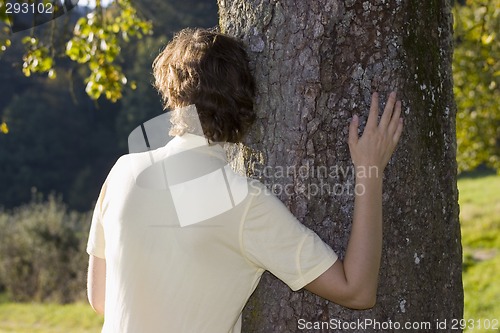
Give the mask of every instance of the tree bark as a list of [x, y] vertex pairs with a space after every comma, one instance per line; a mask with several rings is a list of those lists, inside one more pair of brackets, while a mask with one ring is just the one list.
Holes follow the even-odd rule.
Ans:
[[368, 113], [371, 93], [378, 90], [384, 103], [390, 90], [396, 90], [403, 102], [405, 129], [397, 149], [385, 172], [383, 203], [384, 215], [384, 243], [377, 304], [373, 309], [365, 311], [350, 310], [324, 300], [305, 291], [294, 292], [267, 272], [244, 310], [243, 332], [342, 332], [347, 330], [323, 326], [323, 329], [300, 329], [299, 319], [309, 322], [334, 320], [338, 324], [370, 319], [386, 327], [356, 327], [352, 332], [392, 332], [397, 324], [428, 322], [433, 326], [418, 331], [437, 332], [437, 321], [447, 320], [447, 331], [451, 331], [451, 320], [463, 318], [463, 293], [461, 275], [462, 256], [458, 211], [456, 177], [455, 103], [453, 98], [451, 65], [452, 51], [452, 21], [450, 1], [376, 0], [369, 1], [339, 0], [218, 0], [221, 30], [246, 41], [257, 84], [258, 95], [255, 103], [258, 119], [246, 143], [263, 155], [263, 163], [254, 172], [273, 189], [299, 220], [314, 231], [343, 258], [352, 222], [354, 197], [352, 189], [354, 179], [347, 142], [349, 121], [354, 113], [360, 115], [360, 123], [365, 124]]

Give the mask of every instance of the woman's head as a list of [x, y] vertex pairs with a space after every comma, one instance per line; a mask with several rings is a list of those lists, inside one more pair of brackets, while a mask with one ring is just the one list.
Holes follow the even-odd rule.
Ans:
[[195, 104], [204, 134], [210, 141], [221, 142], [239, 142], [253, 122], [255, 118], [253, 107], [253, 101], [255, 90], [255, 83], [248, 66], [248, 61], [244, 46], [241, 41], [214, 31], [201, 29], [184, 29], [178, 33], [153, 62], [154, 85], [162, 96], [164, 107], [174, 109], [171, 120], [173, 125], [170, 135], [181, 135], [189, 130], [190, 126], [188, 117], [183, 118], [182, 107]]

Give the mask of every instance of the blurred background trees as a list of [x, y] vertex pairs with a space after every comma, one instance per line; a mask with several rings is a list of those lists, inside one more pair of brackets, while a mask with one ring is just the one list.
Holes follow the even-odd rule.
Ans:
[[[90, 209], [105, 175], [118, 156], [127, 152], [126, 140], [129, 132], [139, 123], [161, 113], [162, 109], [159, 96], [152, 87], [151, 62], [175, 31], [187, 26], [212, 27], [217, 25], [217, 4], [215, 0], [143, 0], [132, 3], [128, 0], [115, 0], [107, 7], [92, 8], [77, 6], [62, 17], [35, 28], [11, 34], [4, 0], [0, 0], [0, 61], [0, 133], [0, 205], [8, 209], [29, 201], [32, 186], [45, 195], [51, 192], [60, 193], [70, 208], [82, 211]], [[458, 106], [457, 129], [459, 172], [466, 171], [484, 165], [500, 170], [500, 35], [500, 0], [468, 1], [456, 1], [454, 7], [455, 21], [454, 90]]]
[[125, 0], [115, 0], [110, 6], [91, 9], [79, 5], [60, 18], [29, 30], [11, 34], [8, 25], [9, 21], [5, 13], [5, 2], [0, 0], [0, 20], [4, 23], [0, 30], [0, 125], [0, 162], [0, 206], [11, 208], [30, 201], [32, 188], [46, 195], [53, 192], [62, 195], [63, 201], [72, 209], [86, 211], [90, 209], [109, 170], [119, 156], [128, 152], [127, 141], [128, 134], [138, 124], [163, 112], [159, 96], [152, 86], [151, 64], [154, 58], [175, 32], [187, 26], [214, 27], [217, 23], [217, 5], [215, 0], [170, 0], [147, 0], [135, 3]]
[[453, 66], [455, 86], [454, 91], [458, 109], [457, 120], [457, 140], [458, 152], [457, 156], [459, 171], [471, 170], [482, 164], [500, 170], [500, 7], [500, 0], [486, 0], [482, 1], [468, 0], [455, 4], [454, 9], [455, 48]]
[[144, 0], [131, 6], [130, 1], [120, 0], [99, 11], [79, 5], [61, 17], [36, 28], [11, 34], [4, 1], [0, 0], [0, 250], [0, 294], [5, 293], [11, 301], [55, 301], [64, 303], [85, 299], [86, 257], [85, 249], [88, 233], [91, 210], [107, 173], [120, 155], [128, 153], [127, 140], [129, 132], [140, 123], [163, 112], [159, 96], [152, 86], [151, 65], [154, 58], [176, 31], [188, 26], [211, 27], [217, 25], [217, 5], [215, 0]]

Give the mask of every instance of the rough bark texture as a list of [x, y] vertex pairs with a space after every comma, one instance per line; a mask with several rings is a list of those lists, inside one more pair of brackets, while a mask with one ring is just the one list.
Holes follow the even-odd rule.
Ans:
[[[257, 108], [258, 120], [248, 140], [248, 145], [262, 153], [264, 165], [274, 168], [292, 166], [309, 170], [307, 176], [290, 173], [283, 176], [268, 173], [263, 181], [284, 186], [291, 183], [295, 189], [294, 194], [277, 193], [300, 221], [318, 233], [343, 258], [351, 226], [354, 196], [346, 191], [340, 194], [340, 185], [345, 190], [354, 182], [352, 173], [335, 172], [327, 176], [311, 170], [335, 166], [340, 170], [348, 170], [351, 164], [347, 143], [348, 123], [354, 113], [360, 114], [362, 125], [367, 119], [371, 91], [380, 91], [383, 103], [390, 91], [396, 88], [404, 105], [405, 131], [397, 150], [385, 172], [384, 193], [384, 245], [377, 305], [369, 311], [353, 311], [328, 302], [305, 291], [293, 292], [279, 280], [266, 273], [244, 312], [243, 332], [340, 332], [346, 330], [324, 329], [299, 330], [298, 323], [300, 317], [309, 322], [337, 319], [347, 322], [369, 319], [385, 322], [431, 322], [432, 330], [418, 330], [436, 332], [436, 320], [447, 320], [449, 332], [451, 319], [462, 319], [463, 297], [461, 274], [461, 246], [458, 213], [456, 178], [455, 106], [453, 98], [451, 68], [452, 46], [452, 21], [450, 1], [380, 0], [364, 1], [306, 0], [219, 0], [221, 30], [244, 40], [247, 44], [258, 87]], [[324, 189], [316, 194], [307, 191], [314, 183]], [[363, 332], [393, 331], [367, 327]]]

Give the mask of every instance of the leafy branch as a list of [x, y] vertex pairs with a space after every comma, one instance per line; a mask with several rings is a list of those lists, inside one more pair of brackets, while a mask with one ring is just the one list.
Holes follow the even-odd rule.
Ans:
[[117, 63], [117, 58], [121, 51], [121, 42], [130, 43], [130, 36], [140, 39], [145, 35], [152, 33], [152, 23], [140, 18], [129, 0], [116, 0], [117, 8], [111, 8], [115, 15], [103, 15], [99, 3], [97, 3], [96, 10], [85, 17], [79, 19], [73, 31], [73, 38], [66, 44], [66, 54], [72, 60], [82, 64], [87, 64], [91, 74], [85, 80], [87, 94], [96, 101], [104, 92], [105, 97], [114, 102], [122, 97], [122, 88], [127, 83], [127, 79], [121, 68]]
[[[47, 43], [43, 42], [43, 38], [36, 36], [32, 27], [31, 35], [22, 39], [26, 51], [23, 57], [23, 63], [22, 70], [25, 76], [29, 76], [33, 73], [47, 73], [48, 77], [52, 79], [56, 77], [56, 56], [61, 57], [66, 56], [77, 63], [86, 64], [90, 71], [90, 75], [85, 80], [87, 93], [91, 99], [96, 100], [103, 95], [114, 103], [121, 98], [123, 89], [128, 81], [119, 63], [119, 56], [123, 45], [130, 42], [134, 38], [140, 39], [145, 35], [152, 34], [152, 23], [139, 15], [130, 0], [115, 0], [112, 5], [106, 8], [102, 7], [100, 0], [97, 0], [95, 10], [78, 20], [74, 28], [71, 39], [66, 43], [63, 55], [55, 52], [54, 39], [55, 24], [51, 25], [50, 39]], [[3, 24], [0, 31], [0, 56], [11, 45], [9, 23], [9, 19], [5, 11], [5, 0], [0, 0], [0, 20]], [[133, 82], [130, 87], [134, 88]]]

